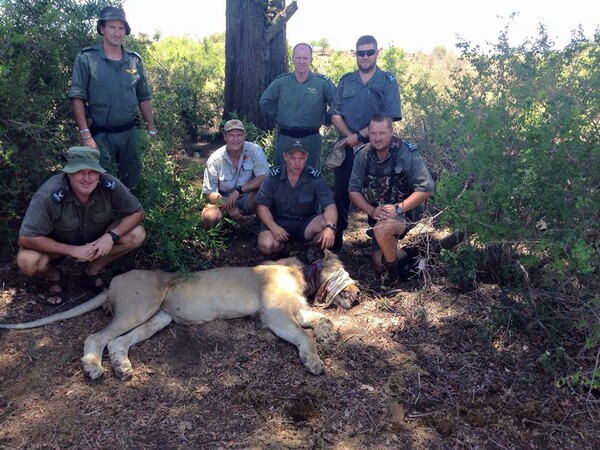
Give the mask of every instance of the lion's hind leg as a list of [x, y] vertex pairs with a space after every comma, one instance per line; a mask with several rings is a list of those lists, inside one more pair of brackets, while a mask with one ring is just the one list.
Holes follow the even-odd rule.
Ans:
[[297, 311], [296, 318], [299, 324], [304, 328], [311, 328], [314, 330], [316, 341], [328, 344], [335, 342], [339, 339], [339, 334], [335, 329], [333, 322], [327, 317], [321, 313], [303, 308]]
[[172, 320], [171, 316], [163, 311], [159, 311], [146, 322], [135, 328], [126, 334], [116, 338], [108, 343], [108, 350], [114, 372], [117, 377], [122, 380], [127, 380], [131, 379], [133, 372], [132, 366], [128, 356], [129, 349], [134, 345], [147, 339], [170, 324]]
[[319, 375], [323, 373], [324, 369], [324, 365], [317, 352], [315, 344], [311, 338], [296, 321], [292, 314], [284, 310], [276, 308], [264, 311], [261, 317], [263, 323], [267, 326], [279, 337], [295, 345], [298, 349], [300, 358], [307, 370], [312, 374]]

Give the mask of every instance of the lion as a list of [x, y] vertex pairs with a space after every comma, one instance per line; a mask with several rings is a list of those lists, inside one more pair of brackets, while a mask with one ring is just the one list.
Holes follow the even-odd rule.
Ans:
[[[184, 274], [152, 270], [133, 270], [114, 277], [107, 290], [88, 301], [69, 310], [35, 321], [19, 324], [0, 324], [1, 329], [29, 329], [76, 317], [102, 306], [112, 312], [112, 320], [106, 328], [86, 337], [82, 361], [84, 374], [92, 379], [99, 379], [104, 373], [101, 362], [103, 351], [107, 348], [115, 376], [122, 380], [130, 380], [134, 372], [127, 352], [132, 346], [152, 336], [172, 322], [183, 325], [197, 324], [218, 319], [229, 319], [255, 315], [276, 335], [296, 346], [301, 360], [308, 372], [320, 376], [324, 371], [324, 365], [317, 352], [315, 343], [303, 328], [312, 328], [317, 342], [332, 343], [340, 337], [331, 320], [320, 312], [309, 309], [304, 293], [309, 288], [304, 276], [304, 266], [297, 258], [262, 264], [254, 267], [224, 267]], [[332, 252], [325, 251], [320, 272], [321, 287], [328, 284], [328, 279], [341, 268], [341, 262]], [[354, 283], [346, 281], [346, 286], [335, 296], [344, 305], [352, 304], [358, 291]]]

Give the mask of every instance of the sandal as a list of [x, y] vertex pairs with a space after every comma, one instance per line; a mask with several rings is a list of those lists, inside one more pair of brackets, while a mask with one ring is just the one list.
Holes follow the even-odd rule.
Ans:
[[64, 303], [64, 299], [66, 287], [66, 282], [65, 282], [63, 273], [58, 269], [59, 275], [59, 280], [47, 280], [47, 289], [45, 301], [47, 305], [54, 307], [62, 305]]
[[107, 285], [103, 278], [98, 275], [91, 275], [85, 274], [85, 284], [88, 289], [92, 290], [95, 294], [99, 294], [104, 291]]

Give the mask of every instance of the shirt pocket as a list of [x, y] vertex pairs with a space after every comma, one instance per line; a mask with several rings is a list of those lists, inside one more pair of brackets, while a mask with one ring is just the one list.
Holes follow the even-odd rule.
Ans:
[[98, 208], [93, 211], [92, 218], [94, 224], [107, 225], [113, 220], [113, 212], [111, 208], [104, 204]]
[[78, 230], [79, 226], [79, 218], [76, 216], [63, 215], [54, 223], [54, 227], [60, 235], [67, 235]]

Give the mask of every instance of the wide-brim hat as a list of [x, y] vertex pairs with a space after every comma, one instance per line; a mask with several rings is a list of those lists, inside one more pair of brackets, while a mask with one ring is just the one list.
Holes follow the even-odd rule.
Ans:
[[125, 26], [126, 34], [127, 35], [131, 34], [131, 29], [126, 19], [125, 11], [121, 8], [110, 6], [108, 6], [103, 8], [100, 12], [99, 17], [97, 23], [97, 30], [98, 34], [102, 35], [99, 27], [104, 26], [106, 21], [115, 20], [119, 20], [123, 22]]
[[99, 151], [90, 147], [76, 146], [68, 149], [66, 154], [67, 164], [63, 167], [63, 172], [70, 173], [75, 173], [82, 170], [93, 170], [104, 174], [106, 171], [99, 163], [100, 155]]

